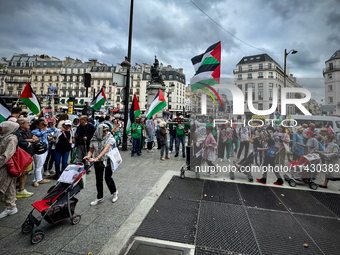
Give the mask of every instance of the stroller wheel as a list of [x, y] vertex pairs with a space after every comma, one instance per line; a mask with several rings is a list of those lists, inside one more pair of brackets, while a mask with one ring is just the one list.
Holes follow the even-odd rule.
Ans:
[[314, 190], [317, 190], [318, 189], [318, 185], [316, 183], [312, 182], [310, 182], [309, 185], [310, 188]]
[[71, 222], [72, 225], [76, 225], [80, 222], [81, 218], [81, 216], [79, 215], [75, 215], [77, 216], [72, 217]]
[[285, 180], [289, 182], [290, 178], [287, 174], [284, 174], [283, 177]]
[[291, 178], [288, 182], [291, 187], [295, 187], [296, 186], [296, 182], [292, 179]]
[[44, 236], [43, 231], [41, 230], [36, 230], [31, 236], [31, 243], [33, 244], [37, 244], [41, 242], [43, 240]]
[[22, 225], [22, 229], [21, 229], [23, 234], [27, 234], [31, 232], [34, 228], [34, 223], [31, 222], [31, 221], [27, 221]]

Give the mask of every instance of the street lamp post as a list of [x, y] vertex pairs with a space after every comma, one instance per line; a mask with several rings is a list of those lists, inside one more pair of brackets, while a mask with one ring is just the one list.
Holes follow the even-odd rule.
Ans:
[[[286, 88], [286, 61], [287, 57], [290, 53], [292, 54], [296, 54], [297, 52], [297, 51], [293, 49], [288, 52], [287, 51], [285, 48], [284, 55], [284, 88]], [[286, 107], [287, 109], [287, 106]], [[287, 114], [287, 111], [286, 112]]]
[[132, 35], [133, 15], [133, 8], [134, 0], [131, 0], [130, 11], [130, 20], [129, 29], [128, 50], [128, 55], [121, 65], [123, 68], [127, 68], [127, 73], [126, 88], [125, 92], [126, 94], [125, 98], [124, 111], [124, 121], [123, 136], [122, 149], [123, 151], [127, 151], [127, 139], [126, 128], [128, 121], [128, 115], [129, 95], [130, 77], [131, 57], [131, 53]]
[[170, 104], [169, 97], [170, 93], [174, 92], [174, 90], [172, 88], [176, 86], [172, 83], [170, 84], [169, 85], [167, 94], [168, 100], [168, 108], [170, 111]]

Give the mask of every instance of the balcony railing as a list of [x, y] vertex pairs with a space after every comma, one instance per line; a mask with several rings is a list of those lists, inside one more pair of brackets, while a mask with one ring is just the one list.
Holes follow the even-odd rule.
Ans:
[[5, 82], [8, 83], [27, 83], [28, 81], [27, 77], [26, 79], [15, 79], [5, 78]]
[[328, 67], [323, 69], [323, 74], [335, 71], [340, 71], [340, 66], [335, 65], [332, 67]]
[[254, 67], [250, 70], [247, 69], [249, 68], [241, 70], [239, 69], [234, 69], [233, 72], [234, 74], [239, 73], [243, 73], [251, 71], [253, 72], [256, 71], [273, 70], [276, 70], [276, 67], [272, 66], [268, 67], [270, 66], [263, 66], [263, 68], [254, 68]]

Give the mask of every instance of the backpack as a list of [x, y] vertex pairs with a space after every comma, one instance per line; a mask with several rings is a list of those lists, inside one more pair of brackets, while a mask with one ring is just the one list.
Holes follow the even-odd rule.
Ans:
[[272, 145], [268, 151], [266, 153], [266, 157], [270, 159], [274, 159], [276, 156], [276, 151], [274, 145]]
[[[320, 141], [317, 140], [319, 146], [318, 151], [324, 151], [324, 148]], [[315, 139], [314, 137], [313, 139]]]

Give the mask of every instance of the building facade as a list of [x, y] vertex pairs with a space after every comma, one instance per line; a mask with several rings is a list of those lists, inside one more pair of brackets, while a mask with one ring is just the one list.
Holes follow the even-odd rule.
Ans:
[[39, 57], [38, 56], [33, 68], [31, 80], [31, 86], [37, 97], [42, 107], [45, 107], [49, 105], [57, 107], [59, 100], [60, 71], [62, 66], [62, 62], [58, 59], [53, 57], [51, 58], [47, 56], [43, 55]]
[[[37, 59], [37, 56], [30, 56], [27, 54], [14, 54], [8, 62], [8, 64], [4, 81], [4, 92], [2, 97], [7, 104], [12, 105], [16, 103], [28, 81], [31, 79], [32, 73], [33, 68]], [[22, 104], [19, 101], [18, 104]]]
[[[250, 91], [252, 91], [252, 102], [255, 109], [262, 110], [266, 110], [272, 108], [273, 88], [278, 88], [278, 108], [277, 110], [281, 112], [281, 90], [284, 86], [284, 72], [280, 65], [267, 54], [261, 54], [259, 55], [255, 55], [243, 57], [237, 65], [235, 70], [233, 72], [235, 85], [240, 88], [245, 96], [245, 119], [251, 119], [253, 114], [249, 110], [247, 101]], [[300, 87], [296, 82], [295, 77], [291, 74], [289, 74], [289, 69], [287, 69], [286, 84], [287, 87]], [[288, 105], [287, 108], [287, 115], [292, 115], [296, 113], [296, 107]], [[294, 93], [289, 93], [288, 98], [301, 98], [301, 95]], [[274, 113], [266, 117], [271, 119], [274, 118]]]
[[335, 106], [333, 107], [328, 107], [331, 109], [335, 109], [335, 110], [327, 112], [327, 115], [340, 115], [340, 50], [337, 50], [325, 63], [325, 67], [326, 67], [323, 71], [325, 90], [325, 104], [331, 106]]

